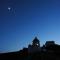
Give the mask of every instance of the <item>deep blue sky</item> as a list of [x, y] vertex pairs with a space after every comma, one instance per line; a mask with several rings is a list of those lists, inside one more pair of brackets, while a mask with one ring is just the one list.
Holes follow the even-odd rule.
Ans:
[[[5, 52], [16, 51], [22, 49], [23, 47], [27, 47], [29, 43], [30, 44], [31, 43], [35, 36], [37, 36], [40, 41], [41, 41], [41, 45], [42, 45], [48, 40], [53, 40], [58, 44], [60, 44], [60, 1], [58, 0], [0, 0], [0, 52]], [[9, 7], [12, 9], [8, 10], [8, 8]]]

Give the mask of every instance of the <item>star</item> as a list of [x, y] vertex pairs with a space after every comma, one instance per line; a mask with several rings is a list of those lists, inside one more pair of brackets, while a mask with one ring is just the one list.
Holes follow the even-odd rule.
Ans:
[[11, 7], [8, 7], [9, 12], [11, 9]]

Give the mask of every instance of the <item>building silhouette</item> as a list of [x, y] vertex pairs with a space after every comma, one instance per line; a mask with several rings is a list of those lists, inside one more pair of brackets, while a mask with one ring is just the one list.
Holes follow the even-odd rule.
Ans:
[[53, 41], [46, 41], [45, 46], [48, 46], [55, 45], [55, 42]]
[[28, 52], [30, 53], [39, 52], [41, 50], [40, 46], [40, 42], [36, 36], [32, 42], [32, 46], [30, 43], [28, 46]]
[[10, 60], [8, 59], [13, 60], [11, 59], [16, 60], [60, 60], [60, 45], [54, 43], [56, 42], [52, 41], [46, 41], [46, 42], [41, 48], [40, 43], [40, 42], [38, 38], [36, 37], [35, 37], [32, 42], [32, 44], [29, 44], [27, 49], [26, 47], [21, 50], [14, 52], [7, 53], [1, 54], [0, 55], [0, 60]]

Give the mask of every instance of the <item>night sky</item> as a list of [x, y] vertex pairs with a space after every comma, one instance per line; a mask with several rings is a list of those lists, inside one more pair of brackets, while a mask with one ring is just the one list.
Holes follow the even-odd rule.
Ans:
[[31, 43], [35, 36], [37, 36], [41, 43], [41, 45], [45, 44], [45, 42], [49, 40], [53, 40], [58, 44], [60, 44], [60, 0], [0, 0], [0, 53], [2, 52], [6, 52], [17, 51], [23, 48], [23, 47], [27, 47], [29, 43], [30, 44]]

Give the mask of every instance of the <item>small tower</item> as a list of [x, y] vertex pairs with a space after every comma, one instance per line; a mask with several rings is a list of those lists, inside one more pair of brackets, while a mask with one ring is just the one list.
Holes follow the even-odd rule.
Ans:
[[29, 44], [28, 48], [28, 52], [31, 53], [40, 52], [41, 51], [40, 44], [39, 40], [38, 40], [36, 36], [32, 42], [32, 45]]
[[37, 38], [36, 36], [35, 38], [32, 42], [32, 45], [38, 47], [40, 47], [40, 42]]
[[36, 36], [35, 38], [32, 42], [32, 50], [33, 54], [35, 52], [40, 52], [41, 48], [40, 50], [40, 43], [38, 39], [37, 38]]

